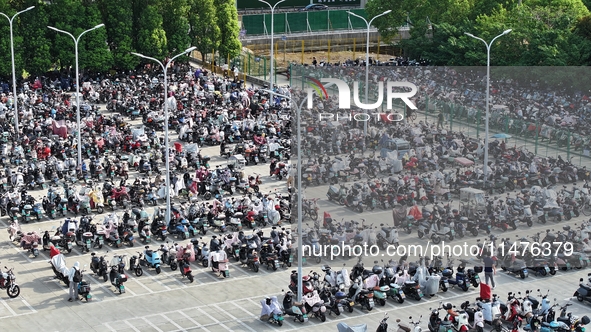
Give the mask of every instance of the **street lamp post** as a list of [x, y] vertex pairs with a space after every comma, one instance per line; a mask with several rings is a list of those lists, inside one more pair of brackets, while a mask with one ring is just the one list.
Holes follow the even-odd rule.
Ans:
[[491, 47], [496, 39], [509, 33], [513, 30], [509, 28], [499, 35], [493, 38], [489, 44], [483, 38], [477, 37], [470, 33], [465, 32], [466, 35], [472, 38], [482, 41], [485, 45], [487, 49], [487, 54], [486, 93], [485, 126], [484, 161], [483, 171], [485, 185], [488, 179], [488, 175], [489, 143], [489, 102], [490, 80], [490, 53]]
[[17, 94], [16, 82], [15, 63], [14, 49], [13, 28], [13, 22], [14, 18], [20, 14], [33, 9], [36, 6], [31, 6], [22, 11], [18, 12], [10, 18], [5, 14], [0, 12], [0, 14], [8, 19], [10, 28], [10, 40], [11, 54], [13, 90], [13, 105], [15, 120], [15, 124], [16, 138], [18, 142], [19, 136], [18, 109], [17, 105], [18, 101]]
[[287, 0], [282, 0], [278, 1], [275, 5], [271, 5], [268, 1], [260, 0], [259, 1], [266, 4], [270, 7], [271, 11], [271, 32], [270, 43], [271, 47], [270, 52], [270, 73], [269, 90], [271, 90], [270, 94], [270, 98], [271, 106], [273, 103], [273, 91], [274, 69], [274, 11], [276, 6]]
[[69, 36], [73, 39], [75, 46], [75, 54], [76, 88], [76, 105], [77, 127], [77, 147], [78, 167], [82, 167], [82, 161], [81, 138], [80, 110], [80, 100], [79, 67], [78, 46], [80, 38], [85, 34], [96, 29], [100, 28], [105, 25], [101, 23], [101, 24], [94, 26], [94, 27], [84, 31], [76, 38], [70, 33], [56, 28], [51, 26], [48, 26], [49, 29], [65, 34]]
[[[301, 141], [300, 118], [301, 109], [308, 98], [308, 94], [297, 107], [296, 119], [297, 141], [297, 186], [298, 190], [297, 203], [297, 208], [298, 218], [297, 222], [298, 232], [298, 257], [297, 261], [298, 267], [297, 298], [298, 303], [302, 301], [303, 288], [302, 279], [303, 274], [302, 269], [303, 262], [302, 259], [303, 255], [302, 232], [302, 196], [301, 173], [302, 168], [301, 165]], [[292, 97], [280, 94], [275, 94], [279, 97], [291, 100]], [[325, 88], [329, 87], [335, 83], [330, 83], [325, 85]], [[263, 91], [269, 92], [269, 90], [261, 89]]]
[[133, 52], [130, 53], [139, 57], [153, 61], [159, 64], [163, 70], [164, 78], [163, 85], [164, 83], [164, 111], [165, 141], [165, 162], [166, 174], [165, 178], [166, 192], [166, 209], [165, 216], [167, 225], [171, 224], [170, 223], [171, 204], [170, 197], [170, 167], [169, 163], [170, 159], [169, 136], [168, 119], [169, 119], [168, 106], [168, 98], [167, 67], [177, 58], [191, 52], [197, 48], [195, 47], [190, 47], [181, 53], [174, 56], [165, 64], [164, 64], [158, 59]]
[[[348, 14], [352, 15], [361, 19], [366, 23], [367, 27], [366, 45], [365, 78], [365, 103], [368, 104], [369, 102], [369, 89], [368, 91], [369, 85], [368, 86], [369, 78], [369, 55], [370, 33], [371, 23], [377, 18], [390, 13], [392, 11], [388, 10], [372, 18], [369, 22], [363, 17], [350, 11], [347, 11]], [[367, 137], [367, 122], [369, 121], [364, 121], [364, 137]]]

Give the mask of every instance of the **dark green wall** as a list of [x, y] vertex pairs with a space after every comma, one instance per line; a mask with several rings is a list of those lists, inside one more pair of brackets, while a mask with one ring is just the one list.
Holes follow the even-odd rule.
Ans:
[[[313, 3], [318, 3], [325, 4], [328, 6], [360, 6], [360, 0], [313, 0]], [[267, 5], [257, 0], [237, 0], [239, 10], [245, 9], [264, 8], [269, 8]], [[290, 8], [295, 7], [304, 7], [309, 4], [310, 4], [310, 0], [287, 0], [277, 6], [277, 8], [286, 7]], [[277, 0], [267, 0], [271, 5], [275, 4]]]

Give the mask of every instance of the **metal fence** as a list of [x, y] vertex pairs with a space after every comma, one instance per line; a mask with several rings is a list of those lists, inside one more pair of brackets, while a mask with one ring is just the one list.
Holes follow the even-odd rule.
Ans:
[[[258, 77], [264, 80], [269, 79], [270, 69], [270, 60], [265, 56], [261, 56], [247, 52], [233, 58], [223, 58], [218, 55], [209, 54], [205, 56], [205, 62], [209, 64], [211, 71], [220, 72], [226, 63], [228, 66], [230, 70], [233, 66], [237, 67], [241, 75], [246, 74], [246, 75]], [[277, 67], [277, 62], [275, 62], [275, 66]]]
[[[367, 26], [364, 21], [347, 13], [347, 10], [328, 10], [324, 11], [289, 12], [274, 14], [273, 30], [274, 34], [285, 34], [307, 32], [315, 32], [352, 29], [366, 28]], [[246, 15], [242, 15], [242, 29], [245, 30], [244, 36], [266, 35], [271, 33], [271, 14]], [[364, 9], [351, 9], [350, 11], [363, 17], [367, 17]]]
[[[537, 155], [555, 157], [560, 155], [576, 159], [582, 162], [582, 158], [589, 159], [591, 151], [591, 137], [574, 132], [570, 129], [557, 126], [550, 126], [545, 124], [539, 119], [523, 119], [510, 115], [502, 106], [492, 105], [489, 111], [489, 142], [494, 134], [505, 134], [511, 137], [506, 140], [507, 146], [523, 146]], [[441, 112], [445, 121], [444, 125], [451, 130], [467, 133], [478, 138], [484, 138], [485, 134], [486, 111], [483, 109], [467, 108], [461, 105], [438, 100], [434, 101], [430, 100], [428, 96], [424, 96], [427, 106], [424, 113], [424, 119], [437, 118]]]
[[[503, 139], [508, 147], [525, 148], [536, 155], [555, 158], [559, 155], [568, 158], [573, 158], [572, 162], [579, 165], [591, 162], [591, 136], [587, 136], [574, 132], [570, 129], [557, 126], [552, 127], [545, 124], [540, 120], [526, 120], [517, 118], [505, 110], [504, 106], [491, 105], [489, 113], [489, 141], [495, 140], [491, 136], [498, 134], [505, 134], [511, 137]], [[466, 136], [485, 139], [485, 109], [469, 108], [462, 105], [440, 100], [432, 100], [427, 94], [418, 96], [424, 103], [424, 108], [419, 110], [417, 121], [437, 123], [440, 117], [440, 112], [443, 116], [443, 127], [449, 131], [463, 132]], [[305, 89], [310, 87], [307, 77], [321, 78], [318, 74], [323, 72], [312, 66], [306, 66], [292, 65], [291, 69], [290, 86], [299, 89]], [[398, 100], [393, 100], [393, 108], [401, 114], [406, 114], [406, 105]], [[377, 92], [374, 85], [370, 85], [369, 90], [370, 103], [377, 101]], [[339, 94], [336, 85], [326, 88], [329, 95], [333, 96]], [[363, 74], [358, 77], [360, 96], [364, 90], [364, 83]], [[378, 111], [387, 112], [385, 98]], [[364, 70], [356, 69], [359, 73], [364, 74]]]

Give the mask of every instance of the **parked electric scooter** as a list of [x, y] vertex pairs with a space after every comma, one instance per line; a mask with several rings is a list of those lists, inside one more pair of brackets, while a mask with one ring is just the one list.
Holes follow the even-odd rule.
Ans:
[[150, 268], [154, 268], [158, 275], [161, 271], [161, 263], [160, 256], [158, 252], [159, 251], [154, 251], [149, 249], [149, 246], [145, 246], [145, 249], [143, 253], [140, 253], [139, 260], [140, 265], [142, 266], [146, 266]]

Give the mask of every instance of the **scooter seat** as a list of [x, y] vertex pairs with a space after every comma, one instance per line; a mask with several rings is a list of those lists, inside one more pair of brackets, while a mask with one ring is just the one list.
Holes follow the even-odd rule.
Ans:
[[93, 233], [89, 232], [86, 232], [81, 235], [84, 237], [93, 237]]
[[551, 324], [547, 322], [543, 321], [545, 322], [542, 322], [542, 326], [547, 327], [551, 327]]
[[303, 303], [301, 302], [293, 302], [293, 306], [299, 307], [303, 305]]
[[564, 231], [568, 231], [572, 228], [568, 225], [564, 226], [563, 225], [563, 229]]
[[409, 286], [416, 286], [417, 282], [416, 284], [416, 281], [411, 280], [407, 280], [406, 282], [405, 280], [405, 284]]
[[51, 239], [51, 241], [57, 241], [61, 240], [61, 237], [59, 236], [53, 236]]
[[389, 227], [382, 227], [381, 230], [387, 233], [391, 230], [390, 229]]
[[370, 293], [370, 291], [365, 289], [364, 289], [360, 291], [360, 294], [364, 294], [362, 295]]

